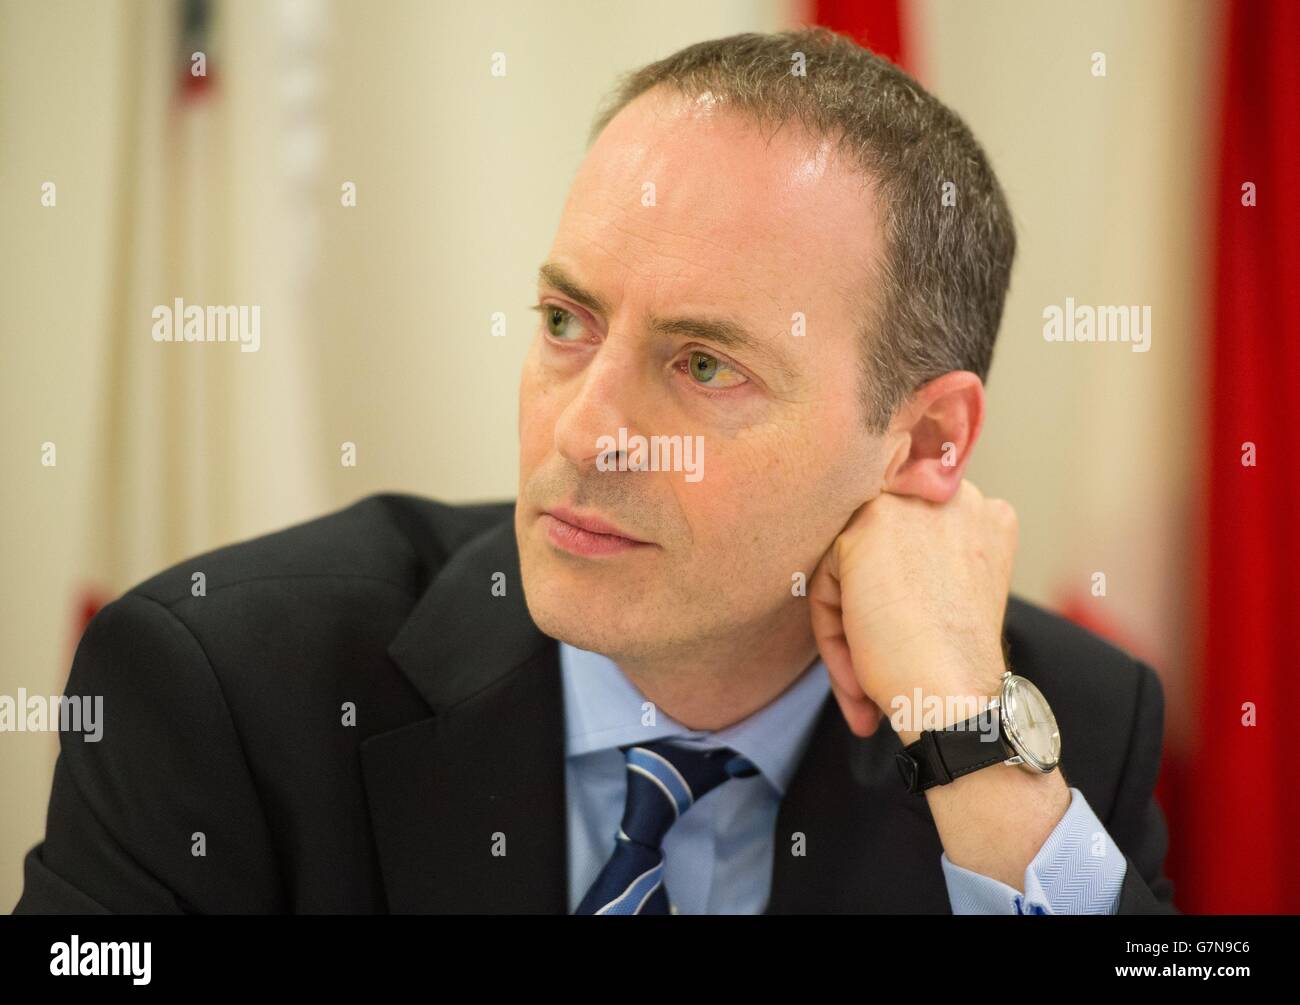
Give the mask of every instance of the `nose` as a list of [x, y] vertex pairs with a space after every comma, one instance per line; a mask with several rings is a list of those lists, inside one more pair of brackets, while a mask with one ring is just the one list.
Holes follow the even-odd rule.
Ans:
[[620, 427], [627, 429], [629, 438], [636, 432], [632, 412], [639, 379], [638, 365], [633, 354], [620, 351], [606, 342], [573, 383], [572, 397], [564, 406], [555, 424], [554, 439], [556, 451], [579, 469], [596, 468], [600, 455], [607, 454], [606, 463], [616, 465], [619, 459], [617, 450], [602, 449], [598, 444], [601, 437], [611, 437], [617, 442]]

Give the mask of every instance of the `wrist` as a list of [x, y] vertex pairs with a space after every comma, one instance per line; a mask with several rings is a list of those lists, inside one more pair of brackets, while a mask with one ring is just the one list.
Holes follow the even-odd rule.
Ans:
[[[947, 705], [937, 700], [926, 702], [927, 722], [911, 722], [901, 715], [890, 720], [904, 747], [894, 754], [905, 787], [913, 793], [928, 792], [938, 786], [951, 786], [972, 773], [984, 772], [988, 777], [1010, 777], [998, 768], [1017, 767], [1039, 776], [1054, 772], [1060, 761], [1060, 733], [1047, 699], [1030, 680], [1004, 670], [995, 701], [982, 698]], [[972, 786], [956, 784], [957, 788], [968, 792]]]
[[1001, 675], [1003, 671], [999, 669], [989, 680], [973, 685], [956, 682], [914, 686], [910, 693], [895, 696], [888, 705], [891, 725], [905, 747], [919, 739], [923, 731], [939, 731], [967, 721], [985, 712], [990, 704], [1001, 696]]

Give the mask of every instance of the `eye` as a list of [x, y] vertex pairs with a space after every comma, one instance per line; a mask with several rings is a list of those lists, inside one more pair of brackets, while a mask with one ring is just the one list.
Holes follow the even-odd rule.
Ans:
[[[693, 381], [700, 386], [710, 390], [731, 388], [746, 383], [747, 379], [729, 364], [715, 356], [701, 351], [693, 351], [685, 362], [686, 367]], [[713, 382], [720, 377], [718, 383]]]
[[579, 341], [583, 332], [580, 320], [573, 313], [555, 305], [537, 304], [532, 309], [538, 311], [542, 316], [543, 323], [551, 337], [558, 341], [565, 342]]

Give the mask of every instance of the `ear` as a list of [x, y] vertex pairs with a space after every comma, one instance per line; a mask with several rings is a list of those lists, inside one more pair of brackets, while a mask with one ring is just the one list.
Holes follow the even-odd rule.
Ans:
[[982, 426], [985, 405], [982, 382], [978, 376], [968, 371], [953, 371], [931, 381], [918, 390], [896, 413], [889, 432], [898, 442], [885, 474], [884, 491], [944, 503], [960, 489], [965, 468]]

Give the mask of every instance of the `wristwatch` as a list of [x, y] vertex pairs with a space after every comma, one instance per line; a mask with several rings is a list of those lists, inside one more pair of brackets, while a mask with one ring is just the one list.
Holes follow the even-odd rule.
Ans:
[[1046, 699], [1031, 681], [1008, 670], [1002, 674], [1000, 694], [978, 715], [940, 730], [923, 730], [919, 738], [895, 755], [905, 785], [910, 792], [921, 793], [933, 786], [948, 783], [961, 776], [994, 764], [1021, 765], [1032, 771], [1048, 773], [1059, 765], [1061, 745], [1057, 722]]

